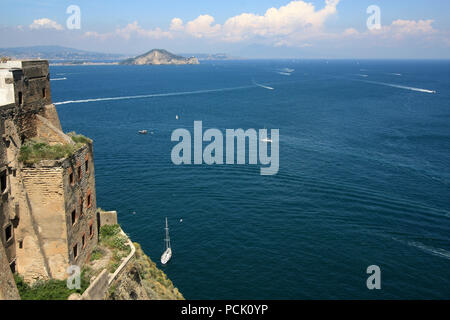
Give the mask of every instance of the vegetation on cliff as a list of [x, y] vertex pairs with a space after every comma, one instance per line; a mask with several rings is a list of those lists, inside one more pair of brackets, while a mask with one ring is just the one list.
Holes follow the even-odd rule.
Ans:
[[[133, 243], [136, 249], [136, 252], [134, 260], [130, 262], [127, 272], [123, 274], [109, 291], [108, 298], [113, 300], [132, 299], [169, 300], [184, 300], [183, 296], [173, 284], [171, 280], [167, 278], [166, 274], [156, 266], [156, 265], [144, 252], [138, 243]], [[138, 294], [129, 294], [135, 292], [139, 292], [140, 288], [144, 289]]]
[[76, 132], [71, 132], [66, 135], [69, 135], [73, 141], [77, 144], [91, 144], [93, 141], [87, 137], [84, 137], [86, 136], [79, 134], [74, 133]]
[[[143, 251], [141, 247], [138, 243], [133, 243], [136, 251], [134, 256], [126, 266], [125, 269], [112, 284], [108, 291], [107, 299], [116, 300], [140, 299], [161, 300], [180, 300], [184, 299], [182, 295], [165, 274], [162, 270], [158, 269], [156, 265]], [[84, 270], [87, 278], [95, 277], [106, 267], [110, 273], [115, 272], [122, 262], [124, 258], [130, 254], [131, 250], [128, 237], [123, 234], [119, 225], [105, 225], [100, 228], [100, 238], [98, 244], [91, 254], [90, 262], [85, 266]]]
[[70, 134], [71, 139], [76, 143], [74, 144], [67, 143], [65, 144], [58, 144], [50, 145], [47, 141], [40, 139], [32, 139], [28, 140], [24, 143], [20, 149], [19, 160], [20, 161], [26, 164], [32, 164], [37, 163], [43, 160], [56, 160], [72, 156], [76, 150], [77, 150], [87, 143], [92, 143], [92, 140], [82, 135], [78, 135], [73, 133], [74, 134]]
[[75, 289], [68, 289], [67, 286], [66, 280], [62, 280], [52, 279], [46, 281], [42, 280], [37, 281], [31, 285], [25, 282], [22, 276], [15, 274], [14, 276], [15, 280], [19, 293], [21, 300], [67, 300], [69, 296], [73, 293], [77, 293], [82, 294], [86, 290], [89, 285], [89, 281], [83, 271], [81, 274], [81, 287], [79, 290]]
[[123, 258], [127, 257], [131, 250], [131, 249], [128, 245], [128, 238], [121, 233], [121, 229], [119, 225], [106, 225], [100, 228], [100, 244], [107, 247], [112, 251], [112, 255], [109, 262], [108, 266], [108, 270], [111, 274], [118, 268]]
[[46, 142], [33, 139], [24, 143], [20, 149], [19, 160], [20, 161], [26, 164], [33, 164], [39, 162], [43, 160], [57, 160], [63, 158], [68, 157], [72, 155], [76, 149], [74, 145], [70, 144], [62, 144], [50, 145]]

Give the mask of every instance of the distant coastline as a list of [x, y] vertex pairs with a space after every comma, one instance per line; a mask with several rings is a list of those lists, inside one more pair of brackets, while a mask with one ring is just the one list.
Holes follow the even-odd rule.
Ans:
[[65, 62], [53, 63], [49, 63], [50, 66], [102, 66], [119, 65], [119, 62], [91, 62], [87, 61], [85, 62], [80, 63], [72, 62]]

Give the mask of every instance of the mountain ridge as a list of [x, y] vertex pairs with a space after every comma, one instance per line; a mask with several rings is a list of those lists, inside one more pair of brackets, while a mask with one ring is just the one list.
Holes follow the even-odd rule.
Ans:
[[195, 64], [199, 64], [199, 60], [195, 57], [191, 57], [187, 58], [179, 55], [176, 55], [164, 49], [153, 49], [141, 55], [121, 61], [120, 64], [125, 65], [172, 65]]
[[57, 60], [120, 60], [127, 56], [123, 54], [110, 54], [77, 49], [68, 47], [58, 46], [26, 46], [22, 47], [0, 48], [0, 56], [6, 56], [17, 59], [33, 59], [40, 58], [38, 59]]

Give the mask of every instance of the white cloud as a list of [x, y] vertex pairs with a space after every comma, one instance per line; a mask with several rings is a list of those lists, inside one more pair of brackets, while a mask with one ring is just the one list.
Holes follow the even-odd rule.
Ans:
[[323, 26], [326, 20], [337, 12], [336, 10], [339, 0], [325, 0], [325, 6], [318, 11], [313, 4], [303, 1], [292, 1], [286, 5], [279, 8], [269, 8], [263, 16], [251, 13], [245, 13], [229, 18], [222, 24], [216, 24], [213, 16], [205, 14], [185, 23], [179, 18], [172, 18], [168, 32], [159, 28], [148, 30], [141, 28], [136, 21], [123, 28], [110, 33], [102, 34], [94, 32], [86, 32], [84, 36], [104, 39], [119, 36], [128, 40], [134, 34], [143, 37], [158, 39], [187, 35], [196, 38], [204, 38], [219, 41], [237, 42], [255, 38], [277, 46], [294, 44], [305, 47], [304, 39], [312, 38]]
[[101, 33], [89, 31], [84, 33], [84, 36], [103, 40], [115, 37], [120, 37], [129, 40], [133, 35], [137, 35], [138, 37], [155, 39], [168, 38], [172, 38], [172, 34], [168, 31], [165, 31], [159, 28], [151, 29], [147, 30], [139, 26], [138, 22], [134, 21], [133, 23], [130, 23], [126, 26], [122, 28], [118, 28], [113, 32], [105, 33]]
[[174, 31], [183, 32], [197, 38], [207, 38], [226, 41], [235, 42], [243, 41], [252, 38], [262, 38], [268, 40], [272, 40], [273, 44], [287, 43], [291, 42], [286, 38], [302, 35], [306, 37], [312, 37], [314, 33], [321, 29], [328, 18], [336, 13], [336, 7], [340, 0], [325, 0], [325, 6], [318, 11], [313, 4], [303, 1], [292, 1], [286, 5], [279, 8], [271, 8], [266, 11], [264, 15], [259, 15], [251, 13], [245, 13], [229, 18], [222, 24], [215, 24], [215, 18], [207, 14], [198, 16], [196, 19], [188, 22], [184, 25], [182, 20], [178, 18], [174, 18], [171, 23], [170, 30]]
[[245, 13], [228, 19], [223, 26], [225, 39], [233, 41], [239, 41], [247, 39], [254, 36], [265, 37], [283, 37], [314, 32], [323, 27], [326, 19], [337, 12], [336, 7], [340, 0], [326, 0], [325, 7], [317, 11], [313, 4], [302, 1], [293, 1], [288, 4], [277, 9], [273, 8], [268, 9], [263, 16], [249, 13]]
[[38, 29], [46, 29], [63, 30], [63, 26], [54, 21], [50, 19], [46, 18], [40, 18], [42, 19], [37, 19], [33, 21], [33, 23], [28, 27], [33, 30]]
[[416, 21], [412, 20], [403, 20], [399, 19], [392, 22], [390, 28], [392, 32], [397, 33], [410, 35], [425, 34], [429, 34], [435, 32], [434, 28], [433, 28], [432, 24], [435, 20], [420, 20]]
[[128, 39], [134, 34], [146, 38], [158, 39], [168, 37], [166, 38], [171, 38], [172, 36], [170, 32], [161, 30], [160, 28], [153, 29], [147, 30], [139, 26], [137, 21], [134, 22], [121, 29], [116, 29], [115, 35], [116, 34], [126, 39]]
[[345, 36], [353, 36], [361, 34], [358, 32], [360, 31], [358, 31], [354, 28], [349, 28], [345, 30], [343, 34]]
[[136, 21], [114, 31], [108, 33], [86, 32], [84, 36], [99, 39], [118, 38], [129, 39], [133, 37], [156, 39], [175, 39], [191, 38], [204, 39], [214, 42], [249, 42], [278, 47], [284, 46], [302, 48], [317, 46], [329, 41], [335, 45], [341, 45], [345, 41], [372, 41], [376, 39], [377, 45], [399, 45], [405, 39], [411, 38], [410, 42], [420, 37], [422, 43], [436, 41], [439, 37], [442, 43], [449, 43], [448, 35], [442, 33], [433, 28], [433, 20], [406, 20], [398, 19], [378, 30], [360, 30], [350, 27], [340, 32], [328, 32], [325, 27], [326, 22], [337, 13], [337, 6], [341, 0], [324, 0], [322, 8], [317, 8], [310, 2], [299, 0], [294, 0], [285, 5], [278, 8], [268, 8], [264, 14], [244, 13], [228, 18], [221, 24], [215, 22], [215, 18], [208, 14], [203, 14], [192, 20], [185, 22], [180, 18], [176, 17], [171, 20], [169, 28], [165, 31], [160, 28], [150, 29], [144, 29]]
[[381, 29], [377, 29], [367, 30], [363, 32], [360, 32], [353, 28], [349, 28], [345, 30], [341, 35], [345, 37], [362, 38], [369, 38], [378, 37], [382, 39], [386, 40], [390, 39], [399, 40], [410, 37], [422, 37], [428, 35], [436, 34], [437, 30], [432, 27], [434, 20], [405, 20], [399, 19], [394, 21], [389, 25], [382, 26]]
[[173, 18], [171, 22], [170, 29], [170, 30], [175, 31], [179, 31], [183, 30], [184, 26], [183, 25], [183, 21], [179, 18]]
[[214, 21], [213, 17], [209, 15], [199, 15], [196, 19], [191, 21], [187, 23], [184, 29], [188, 34], [192, 35], [197, 38], [210, 37], [217, 37], [220, 33], [222, 27], [218, 24], [213, 25]]

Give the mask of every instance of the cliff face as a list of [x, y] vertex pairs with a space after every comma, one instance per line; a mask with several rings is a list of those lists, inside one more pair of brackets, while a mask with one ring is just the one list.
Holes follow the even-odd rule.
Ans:
[[134, 243], [136, 250], [135, 258], [129, 263], [123, 273], [110, 285], [106, 299], [113, 300], [184, 300], [184, 297], [167, 277], [143, 251], [138, 243]]
[[161, 49], [154, 49], [144, 54], [130, 59], [122, 61], [121, 64], [126, 65], [174, 65], [195, 64], [199, 64], [198, 59], [194, 57], [186, 58], [181, 56], [175, 55], [165, 50]]

